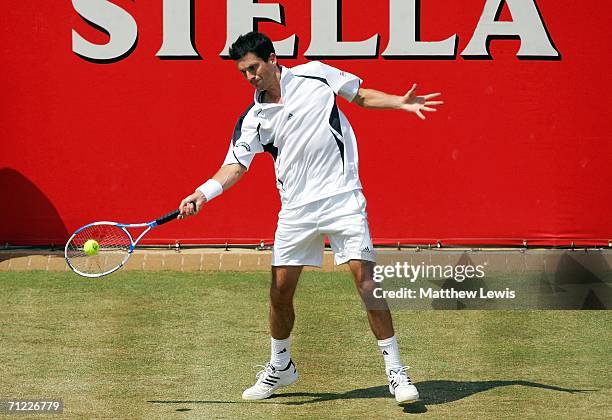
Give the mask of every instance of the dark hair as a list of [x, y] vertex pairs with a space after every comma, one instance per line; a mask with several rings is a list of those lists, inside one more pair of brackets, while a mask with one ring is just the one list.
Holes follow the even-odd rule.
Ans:
[[275, 53], [273, 44], [269, 37], [262, 33], [258, 32], [249, 32], [249, 33], [239, 36], [237, 40], [232, 44], [229, 50], [229, 55], [232, 60], [237, 61], [241, 59], [249, 53], [253, 53], [258, 57], [267, 62], [271, 53]]

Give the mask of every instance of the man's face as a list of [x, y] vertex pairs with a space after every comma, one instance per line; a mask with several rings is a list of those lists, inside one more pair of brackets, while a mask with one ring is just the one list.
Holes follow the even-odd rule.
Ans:
[[275, 73], [277, 66], [277, 60], [275, 54], [271, 54], [267, 62], [252, 53], [247, 53], [243, 58], [237, 61], [238, 70], [242, 73], [247, 81], [254, 87], [259, 90], [267, 90], [275, 81]]

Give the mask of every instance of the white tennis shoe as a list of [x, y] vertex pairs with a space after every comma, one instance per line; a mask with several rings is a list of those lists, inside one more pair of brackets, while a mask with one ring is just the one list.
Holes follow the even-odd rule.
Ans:
[[280, 370], [276, 369], [273, 365], [268, 362], [265, 367], [260, 365], [263, 369], [256, 375], [257, 381], [253, 386], [245, 390], [242, 395], [242, 398], [246, 400], [256, 400], [265, 399], [271, 396], [278, 388], [290, 385], [298, 379], [298, 374], [295, 365], [291, 359], [286, 368]]
[[396, 370], [390, 370], [389, 375], [388, 373], [389, 389], [390, 393], [395, 396], [396, 402], [409, 402], [419, 400], [419, 394], [417, 388], [413, 385], [411, 380], [405, 371], [410, 367], [404, 366]]

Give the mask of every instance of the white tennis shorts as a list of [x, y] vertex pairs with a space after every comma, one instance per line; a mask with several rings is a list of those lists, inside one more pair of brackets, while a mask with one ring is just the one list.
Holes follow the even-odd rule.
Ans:
[[333, 251], [336, 265], [342, 264], [354, 259], [359, 260], [376, 261], [367, 219], [366, 206], [366, 200], [361, 190], [354, 190], [316, 201], [294, 209], [282, 209], [279, 214], [279, 219], [274, 241], [272, 266], [299, 266], [304, 265], [321, 267], [323, 258], [324, 238], [328, 237]]

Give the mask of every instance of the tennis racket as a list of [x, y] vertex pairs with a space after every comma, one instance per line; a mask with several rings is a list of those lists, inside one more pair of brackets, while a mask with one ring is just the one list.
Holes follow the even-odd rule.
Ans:
[[[105, 221], [94, 222], [81, 227], [74, 232], [67, 242], [65, 248], [65, 258], [68, 265], [74, 272], [84, 277], [95, 278], [104, 276], [113, 273], [125, 265], [140, 240], [153, 228], [176, 219], [180, 212], [176, 210], [149, 222], [134, 224], [127, 224]], [[145, 228], [135, 240], [128, 228]]]

